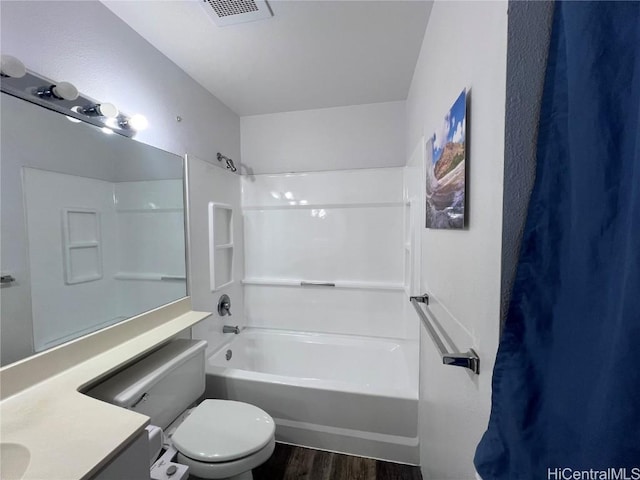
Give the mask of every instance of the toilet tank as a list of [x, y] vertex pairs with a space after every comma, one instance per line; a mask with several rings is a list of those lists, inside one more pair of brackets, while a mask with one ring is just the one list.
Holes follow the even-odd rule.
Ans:
[[206, 341], [177, 339], [164, 346], [85, 393], [90, 396], [149, 416], [153, 425], [165, 428], [202, 395], [205, 389], [205, 355]]

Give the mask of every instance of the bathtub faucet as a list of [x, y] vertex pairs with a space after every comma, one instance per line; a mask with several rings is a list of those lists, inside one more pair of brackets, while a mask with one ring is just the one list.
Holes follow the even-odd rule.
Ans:
[[224, 325], [223, 328], [223, 333], [231, 333], [238, 334], [240, 333], [240, 329], [238, 326], [234, 326]]
[[231, 316], [231, 310], [230, 312], [231, 305], [231, 301], [229, 296], [225, 294], [220, 297], [217, 308], [219, 315], [222, 316], [228, 315]]

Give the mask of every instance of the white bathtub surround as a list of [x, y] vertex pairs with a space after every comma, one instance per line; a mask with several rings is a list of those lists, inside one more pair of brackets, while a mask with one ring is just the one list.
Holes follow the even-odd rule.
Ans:
[[[259, 406], [273, 416], [277, 424], [276, 439], [282, 442], [400, 462], [416, 464], [418, 460], [417, 417], [417, 384], [418, 344], [413, 341], [342, 335], [304, 333], [297, 331], [281, 331], [249, 327], [210, 356], [207, 365], [207, 397], [237, 399]], [[226, 359], [229, 349], [232, 357]]]
[[[399, 204], [403, 202], [402, 181], [403, 168], [377, 168], [325, 171], [319, 172], [272, 174], [258, 175], [251, 177], [243, 177], [242, 199], [243, 209], [290, 206], [292, 201], [301, 206], [308, 205], [361, 205], [374, 205], [382, 203]], [[303, 200], [306, 204], [299, 204]]]
[[[288, 174], [256, 175], [242, 179], [242, 189], [245, 242], [245, 269], [244, 286], [247, 329], [209, 358], [207, 395], [243, 400], [261, 406], [276, 419], [278, 441], [328, 450], [414, 464], [418, 463], [417, 412], [418, 384], [418, 323], [407, 300], [404, 269], [407, 201], [403, 192], [403, 168], [381, 168]], [[227, 349], [233, 353], [229, 362], [226, 358]], [[305, 133], [297, 129], [293, 136]]]
[[[194, 308], [205, 311], [214, 312], [210, 318], [193, 329], [193, 337], [208, 341], [208, 351], [212, 351], [227, 340], [222, 331], [223, 325], [238, 325], [242, 328], [246, 323], [244, 317], [244, 294], [241, 282], [244, 270], [243, 228], [241, 210], [241, 176], [219, 167], [217, 161], [213, 164], [187, 155], [190, 217], [190, 264], [191, 292]], [[228, 245], [227, 240], [234, 245], [223, 254], [233, 254], [232, 270], [226, 272], [234, 281], [214, 291], [211, 285], [211, 252], [209, 212], [211, 203], [224, 204], [231, 208], [231, 229], [226, 240], [220, 236], [215, 242], [219, 245]], [[230, 295], [232, 316], [220, 317], [217, 312], [218, 299], [224, 294]], [[229, 217], [219, 216], [217, 220], [223, 220]], [[218, 228], [218, 235], [223, 232]]]
[[412, 308], [403, 290], [399, 289], [320, 287], [245, 285], [246, 314], [251, 326], [312, 332], [356, 335], [400, 339], [416, 339], [418, 323], [411, 312]]
[[[383, 168], [295, 174], [261, 175], [243, 178], [243, 208], [245, 239], [245, 285], [247, 324], [260, 327], [358, 335], [413, 339], [418, 339], [417, 321], [405, 316], [404, 271], [403, 267], [404, 243], [404, 219], [403, 170], [399, 168]], [[302, 281], [334, 283], [335, 287], [299, 286]]]
[[322, 204], [293, 209], [287, 207], [270, 210], [244, 210], [246, 245], [246, 273], [248, 278], [317, 279], [332, 281], [371, 282], [394, 284], [401, 284], [403, 276], [402, 251], [402, 203], [394, 206], [343, 205], [335, 207], [329, 204]]

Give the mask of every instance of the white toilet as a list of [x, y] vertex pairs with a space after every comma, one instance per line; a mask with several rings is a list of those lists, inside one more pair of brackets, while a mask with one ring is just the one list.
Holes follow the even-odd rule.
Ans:
[[186, 411], [205, 391], [205, 341], [179, 339], [171, 342], [87, 392], [90, 396], [149, 416], [152, 424], [164, 429], [171, 437], [172, 443], [178, 453], [176, 462], [189, 466], [189, 473], [204, 479], [221, 479], [252, 480], [251, 470], [265, 462], [271, 455], [275, 446], [275, 425], [273, 419], [260, 408], [245, 403], [225, 400], [205, 400], [195, 408]]

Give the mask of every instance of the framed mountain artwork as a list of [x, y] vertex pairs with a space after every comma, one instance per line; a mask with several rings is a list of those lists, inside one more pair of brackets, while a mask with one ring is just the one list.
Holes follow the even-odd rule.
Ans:
[[439, 229], [463, 229], [465, 225], [466, 157], [466, 109], [467, 93], [464, 89], [446, 115], [442, 124], [427, 144], [429, 162], [426, 166], [426, 228]]

